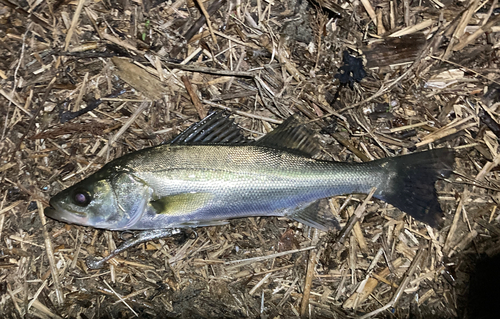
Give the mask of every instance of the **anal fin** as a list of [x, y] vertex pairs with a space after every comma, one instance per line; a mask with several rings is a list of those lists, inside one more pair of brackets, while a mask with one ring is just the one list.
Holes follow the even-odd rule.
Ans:
[[286, 215], [288, 217], [304, 224], [321, 230], [326, 231], [334, 229], [341, 229], [338, 221], [326, 207], [326, 199], [321, 199], [313, 202], [302, 204], [288, 211]]

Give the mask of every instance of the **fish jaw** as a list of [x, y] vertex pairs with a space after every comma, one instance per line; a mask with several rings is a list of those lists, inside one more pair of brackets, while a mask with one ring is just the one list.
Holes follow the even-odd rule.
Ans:
[[51, 199], [50, 203], [51, 207], [45, 208], [44, 212], [46, 216], [52, 219], [67, 223], [85, 226], [89, 226], [89, 220], [87, 215], [69, 211], [65, 209], [55, 201]]

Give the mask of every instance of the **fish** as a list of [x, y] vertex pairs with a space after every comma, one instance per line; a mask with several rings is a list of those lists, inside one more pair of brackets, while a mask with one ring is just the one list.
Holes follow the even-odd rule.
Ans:
[[435, 188], [437, 180], [449, 177], [453, 169], [455, 151], [451, 148], [441, 148], [361, 163], [322, 160], [314, 158], [320, 148], [312, 133], [298, 116], [291, 116], [275, 129], [258, 140], [251, 140], [244, 137], [232, 118], [223, 112], [213, 112], [209, 116], [185, 130], [170, 142], [130, 153], [109, 162], [98, 171], [52, 197], [45, 213], [48, 217], [63, 222], [102, 229], [119, 231], [134, 230], [181, 229], [224, 224], [234, 218], [282, 216], [322, 230], [328, 230], [339, 226], [332, 214], [319, 213], [318, 201], [332, 196], [356, 193], [368, 193], [375, 186], [374, 197], [392, 205], [416, 219], [436, 228], [441, 224], [443, 214]]

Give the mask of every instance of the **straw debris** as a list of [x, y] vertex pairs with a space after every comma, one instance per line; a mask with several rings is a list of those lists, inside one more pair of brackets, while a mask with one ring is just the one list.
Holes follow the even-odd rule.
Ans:
[[[0, 243], [0, 315], [7, 318], [163, 318], [168, 317], [197, 318], [382, 317], [400, 318], [436, 316], [442, 318], [474, 316], [467, 312], [467, 289], [474, 258], [481, 254], [493, 256], [500, 252], [499, 175], [500, 154], [499, 25], [498, 1], [359, 1], [182, 1], [24, 1], [0, 0]], [[91, 174], [110, 160], [133, 151], [165, 142], [207, 114], [211, 108], [229, 110], [250, 138], [261, 137], [291, 114], [298, 113], [308, 119], [322, 141], [324, 158], [342, 161], [365, 161], [438, 147], [454, 147], [458, 152], [453, 176], [436, 184], [445, 219], [442, 229], [434, 229], [367, 195], [348, 195], [330, 199], [326, 208], [339, 219], [342, 231], [325, 233], [282, 218], [251, 218], [231, 221], [226, 225], [198, 228], [196, 237], [175, 236], [140, 244], [111, 259], [103, 270], [89, 270], [83, 261], [89, 256], [104, 256], [130, 235], [64, 224], [45, 219], [43, 211], [51, 196]]]

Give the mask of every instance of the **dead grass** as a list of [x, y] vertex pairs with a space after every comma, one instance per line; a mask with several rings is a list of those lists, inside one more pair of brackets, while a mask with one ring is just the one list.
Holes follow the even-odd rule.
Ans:
[[[499, 252], [498, 167], [500, 163], [498, 113], [499, 16], [492, 12], [498, 1], [481, 2], [421, 1], [302, 2], [289, 1], [189, 1], [163, 2], [154, 0], [52, 1], [0, 1], [0, 113], [1, 129], [0, 198], [0, 311], [5, 318], [261, 317], [269, 318], [301, 316], [318, 318], [377, 317], [409, 318], [409, 313], [443, 318], [466, 317], [465, 297], [471, 256], [482, 254], [494, 255]], [[198, 238], [166, 238], [136, 247], [113, 259], [106, 270], [90, 271], [83, 262], [88, 255], [102, 256], [121, 242], [118, 233], [67, 225], [44, 219], [43, 210], [51, 196], [100, 168], [105, 162], [132, 151], [166, 141], [205, 115], [210, 108], [229, 109], [247, 133], [256, 139], [292, 113], [299, 112], [321, 125], [325, 156], [344, 161], [369, 160], [441, 145], [459, 149], [454, 176], [437, 184], [446, 222], [440, 231], [417, 222], [384, 203], [353, 196], [330, 198], [328, 207], [344, 226], [351, 214], [362, 218], [339, 242], [334, 233], [319, 232], [281, 218], [253, 218], [232, 221], [229, 225], [197, 229]], [[368, 76], [350, 90], [334, 77], [342, 63], [343, 50], [365, 54]]]

